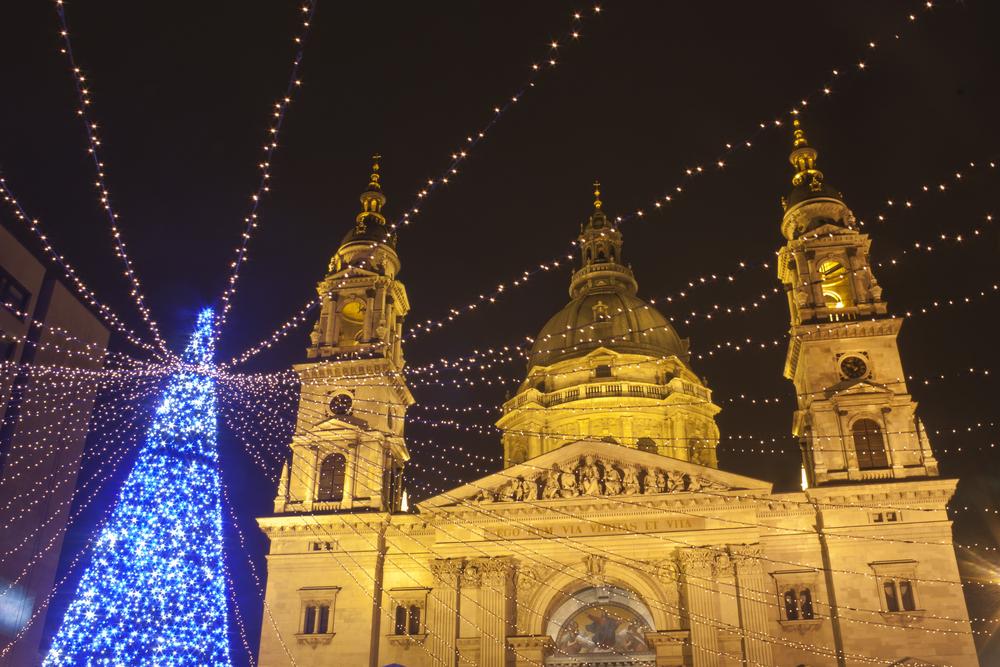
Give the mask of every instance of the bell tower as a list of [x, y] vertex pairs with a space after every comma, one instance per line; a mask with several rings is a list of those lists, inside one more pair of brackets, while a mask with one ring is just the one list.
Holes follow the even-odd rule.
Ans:
[[787, 242], [778, 253], [778, 275], [786, 289], [791, 318], [790, 339], [784, 372], [797, 389], [797, 406], [791, 430], [800, 440], [805, 478], [809, 486], [852, 480], [876, 480], [938, 476], [938, 465], [908, 390], [896, 340], [903, 321], [889, 314], [869, 259], [871, 239], [861, 232], [841, 193], [829, 186], [817, 165], [818, 151], [809, 144], [798, 120], [794, 121], [793, 151], [788, 158], [795, 169], [790, 195], [782, 200], [784, 212], [780, 228]]
[[387, 225], [383, 210], [386, 200], [380, 183], [379, 162], [376, 154], [367, 190], [360, 196], [361, 211], [329, 263], [326, 276], [316, 287], [322, 305], [307, 348], [307, 362], [294, 367], [302, 383], [296, 428], [291, 445], [291, 455], [282, 472], [274, 508], [276, 513], [352, 510], [358, 508], [395, 512], [401, 504], [403, 466], [410, 459], [403, 437], [404, 414], [414, 400], [402, 375], [404, 362], [401, 345], [402, 321], [410, 309], [405, 288], [396, 277], [400, 268], [395, 235]]

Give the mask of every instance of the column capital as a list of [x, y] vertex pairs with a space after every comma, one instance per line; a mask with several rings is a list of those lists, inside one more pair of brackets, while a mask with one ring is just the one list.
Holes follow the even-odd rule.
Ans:
[[678, 559], [683, 573], [706, 577], [711, 575], [715, 558], [713, 553], [706, 548], [688, 548], [678, 551]]
[[763, 571], [763, 566], [762, 562], [763, 554], [760, 543], [754, 543], [752, 544], [739, 544], [729, 545], [728, 548], [732, 559], [735, 563], [738, 571]]
[[452, 558], [450, 559], [436, 559], [431, 561], [430, 567], [436, 583], [439, 583], [453, 586], [457, 585], [459, 576], [462, 574], [465, 564], [465, 560], [461, 558]]
[[480, 569], [482, 581], [487, 584], [498, 585], [502, 584], [508, 580], [513, 570], [513, 561], [508, 557], [495, 557], [482, 559]]

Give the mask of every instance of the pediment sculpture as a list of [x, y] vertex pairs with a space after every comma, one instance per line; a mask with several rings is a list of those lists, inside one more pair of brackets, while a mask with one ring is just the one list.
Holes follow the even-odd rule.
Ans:
[[594, 455], [583, 455], [577, 461], [553, 464], [552, 469], [536, 474], [520, 474], [495, 489], [482, 489], [475, 497], [476, 502], [511, 502], [545, 500], [592, 496], [646, 495], [655, 494], [726, 490], [729, 486], [704, 476], [650, 466], [606, 460]]

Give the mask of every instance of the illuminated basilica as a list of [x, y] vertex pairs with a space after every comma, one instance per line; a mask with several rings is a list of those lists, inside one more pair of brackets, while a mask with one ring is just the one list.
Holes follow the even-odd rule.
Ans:
[[453, 667], [602, 666], [714, 666], [978, 665], [946, 509], [958, 481], [938, 477], [938, 465], [908, 390], [896, 339], [903, 319], [892, 317], [868, 258], [871, 240], [816, 165], [817, 153], [795, 122], [792, 189], [784, 200], [777, 274], [788, 295], [790, 341], [784, 372], [796, 389], [797, 406], [791, 421], [802, 450], [803, 491], [773, 492], [773, 483], [718, 469], [718, 406], [691, 364], [687, 343], [655, 307], [640, 298], [638, 281], [623, 260], [623, 233], [596, 193], [592, 211], [579, 230], [579, 266], [570, 280], [569, 299], [534, 339], [523, 384], [501, 407], [503, 470], [409, 506], [402, 475], [410, 457], [404, 433], [406, 410], [414, 401], [405, 380], [401, 325], [410, 307], [376, 166], [358, 214], [317, 288], [323, 304], [303, 363], [294, 367], [303, 382], [296, 427], [271, 514], [257, 520], [270, 542], [260, 665]]

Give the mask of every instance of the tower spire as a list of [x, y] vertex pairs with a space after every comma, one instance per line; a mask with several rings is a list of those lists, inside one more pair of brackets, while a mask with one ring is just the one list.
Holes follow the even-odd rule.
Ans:
[[380, 166], [381, 154], [374, 154], [372, 158], [373, 162], [367, 190], [361, 194], [360, 199], [362, 210], [356, 218], [358, 228], [363, 231], [366, 225], [373, 221], [382, 225], [387, 224], [382, 211], [387, 199], [382, 193]]
[[595, 210], [601, 210], [602, 202], [600, 198], [601, 193], [600, 190], [600, 184], [599, 180], [595, 180], [593, 184], [594, 188], [594, 206]]
[[793, 123], [793, 149], [789, 156], [790, 163], [795, 167], [796, 171], [792, 179], [793, 186], [808, 185], [811, 190], [816, 191], [822, 189], [824, 174], [816, 168], [816, 162], [818, 155], [818, 151], [810, 146], [798, 118], [794, 118]]
[[380, 171], [380, 161], [382, 156], [379, 154], [374, 154], [372, 157], [373, 163], [372, 168], [372, 172], [370, 176], [370, 181], [368, 187], [369, 191], [381, 191], [381, 186], [379, 182], [380, 178], [379, 169]]

